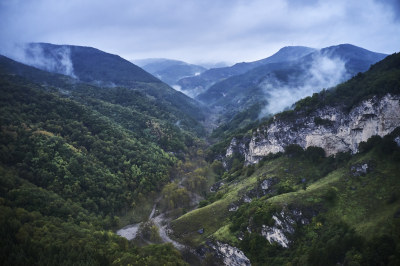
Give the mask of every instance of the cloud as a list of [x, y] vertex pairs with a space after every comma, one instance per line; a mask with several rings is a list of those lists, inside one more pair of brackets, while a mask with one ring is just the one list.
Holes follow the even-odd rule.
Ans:
[[348, 1], [344, 0], [309, 0], [305, 1], [287, 0], [216, 0], [150, 0], [146, 1], [136, 0], [122, 0], [108, 1], [88, 0], [84, 1], [74, 0], [11, 0], [0, 2], [0, 42], [3, 47], [9, 42], [47, 42], [59, 44], [70, 44], [91, 46], [120, 55], [129, 60], [150, 57], [168, 57], [191, 62], [222, 61], [236, 62], [250, 61], [267, 57], [283, 46], [292, 45], [302, 45], [320, 48], [341, 43], [351, 43], [375, 51], [390, 53], [397, 51], [400, 40], [400, 30], [398, 16], [398, 0], [388, 0], [395, 11], [383, 0]]
[[199, 88], [197, 88], [190, 90], [182, 90], [182, 87], [180, 85], [174, 84], [176, 85], [172, 85], [172, 88], [178, 91], [183, 93], [188, 96], [192, 98], [194, 98], [202, 92], [204, 91]]
[[400, 1], [398, 0], [374, 0], [378, 3], [382, 4], [392, 15], [395, 21], [400, 21]]
[[275, 114], [293, 105], [297, 101], [307, 96], [311, 96], [312, 94], [320, 91], [324, 88], [330, 88], [344, 81], [349, 78], [345, 65], [346, 62], [337, 57], [332, 57], [328, 55], [319, 53], [315, 53], [313, 57], [311, 67], [303, 69], [304, 74], [298, 77], [289, 76], [289, 82], [283, 82], [279, 80], [272, 74], [260, 84], [266, 96], [268, 103], [266, 107], [261, 112], [260, 117], [263, 117], [269, 114]]
[[76, 76], [74, 73], [73, 64], [70, 57], [70, 48], [66, 46], [61, 46], [58, 48], [45, 52], [40, 44], [18, 44], [20, 45], [9, 46], [5, 54], [7, 56], [15, 60], [34, 67], [51, 72], [54, 72], [70, 76], [76, 78]]

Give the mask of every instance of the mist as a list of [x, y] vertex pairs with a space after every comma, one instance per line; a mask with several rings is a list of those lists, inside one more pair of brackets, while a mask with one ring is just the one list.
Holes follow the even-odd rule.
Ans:
[[270, 74], [268, 78], [261, 83], [260, 86], [265, 94], [268, 103], [261, 112], [260, 117], [263, 117], [269, 114], [274, 114], [284, 110], [292, 106], [297, 101], [305, 97], [310, 96], [314, 93], [318, 92], [325, 88], [330, 88], [350, 78], [350, 76], [346, 69], [346, 62], [337, 57], [332, 57], [326, 54], [316, 53], [313, 57], [311, 65], [302, 69], [303, 74], [299, 76], [289, 76], [288, 82], [283, 82], [277, 78], [274, 74]]
[[184, 93], [187, 96], [194, 99], [197, 96], [203, 92], [205, 90], [202, 90], [198, 88], [193, 89], [189, 90], [182, 90], [182, 87], [179, 85], [171, 85], [173, 86], [171, 87], [177, 91]]
[[41, 44], [31, 43], [26, 44], [16, 44], [7, 48], [8, 49], [2, 49], [2, 53], [6, 56], [14, 60], [46, 71], [53, 72], [70, 76], [74, 78], [78, 78], [74, 73], [73, 64], [71, 58], [71, 52], [69, 46], [61, 46], [55, 49], [45, 51]]

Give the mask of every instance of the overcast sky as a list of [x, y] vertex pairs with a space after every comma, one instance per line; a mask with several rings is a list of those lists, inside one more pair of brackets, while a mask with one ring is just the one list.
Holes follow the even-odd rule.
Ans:
[[111, 0], [0, 0], [0, 52], [4, 53], [12, 42], [44, 42], [90, 46], [119, 55], [129, 60], [136, 59], [161, 57], [179, 59], [193, 63], [222, 61], [231, 62], [251, 61], [267, 57], [284, 46], [301, 45], [318, 48], [344, 43], [350, 43], [376, 52], [391, 53], [400, 51], [400, 0]]

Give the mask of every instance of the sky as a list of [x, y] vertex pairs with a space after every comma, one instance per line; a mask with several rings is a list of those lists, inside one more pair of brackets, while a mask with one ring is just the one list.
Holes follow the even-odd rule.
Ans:
[[28, 42], [47, 42], [57, 44], [68, 44], [94, 47], [107, 52], [119, 55], [128, 60], [148, 58], [167, 58], [183, 60], [192, 63], [225, 62], [229, 63], [258, 60], [270, 56], [284, 46], [298, 45], [321, 48], [344, 43], [350, 43], [370, 50], [389, 54], [400, 51], [400, 0], [170, 0], [9, 0], [0, 0], [0, 53], [6, 54], [15, 43]]

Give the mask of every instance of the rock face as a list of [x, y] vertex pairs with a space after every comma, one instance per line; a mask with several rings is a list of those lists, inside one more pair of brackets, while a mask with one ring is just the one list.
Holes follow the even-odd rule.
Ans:
[[394, 139], [398, 146], [400, 146], [400, 136], [399, 136]]
[[276, 242], [277, 243], [281, 246], [288, 249], [289, 241], [285, 235], [285, 233], [293, 234], [294, 232], [293, 226], [294, 222], [294, 221], [290, 220], [289, 222], [278, 220], [280, 219], [275, 216], [271, 217], [273, 218], [275, 222], [275, 226], [271, 227], [264, 225], [262, 227], [261, 235], [265, 237], [270, 243]]
[[350, 167], [351, 172], [352, 176], [365, 176], [369, 171], [370, 166], [366, 163], [359, 163], [361, 164], [357, 164]]
[[218, 241], [215, 243], [209, 243], [209, 245], [216, 253], [219, 258], [223, 261], [224, 265], [235, 266], [249, 266], [251, 265], [250, 260], [246, 257], [242, 251], [235, 247], [233, 247], [225, 243], [222, 243]]
[[295, 228], [300, 225], [309, 224], [312, 217], [316, 216], [316, 213], [309, 209], [308, 213], [304, 213], [299, 209], [294, 209], [290, 210], [285, 208], [279, 213], [277, 213], [271, 217], [275, 221], [273, 226], [262, 225], [261, 235], [271, 243], [276, 243], [284, 248], [289, 248], [291, 241], [287, 238], [295, 233]]
[[259, 128], [253, 135], [248, 145], [235, 139], [231, 143], [226, 154], [227, 156], [231, 155], [233, 151], [241, 152], [245, 157], [246, 164], [252, 164], [256, 163], [263, 157], [271, 153], [283, 152], [285, 147], [290, 144], [297, 144], [304, 148], [311, 146], [315, 146], [323, 148], [328, 156], [340, 152], [350, 151], [355, 154], [358, 150], [358, 144], [374, 135], [384, 136], [392, 132], [396, 127], [400, 126], [400, 96], [388, 94], [380, 98], [376, 97], [364, 101], [351, 109], [350, 112], [345, 112], [339, 108], [329, 107], [318, 109], [309, 115], [299, 115], [295, 121], [288, 122], [280, 119], [277, 119], [267, 126], [263, 128]]
[[252, 202], [253, 199], [258, 198], [259, 198], [268, 194], [273, 194], [277, 191], [274, 186], [276, 184], [279, 182], [278, 179], [274, 178], [269, 178], [262, 181], [259, 181], [259, 184], [255, 188], [248, 191], [242, 195], [238, 201], [231, 203], [228, 207], [228, 211], [233, 212], [237, 211], [242, 204]]
[[231, 156], [235, 153], [239, 153], [243, 154], [246, 150], [246, 147], [244, 143], [243, 142], [239, 142], [236, 138], [232, 138], [231, 142], [229, 146], [226, 151], [226, 155], [224, 156], [228, 157]]

